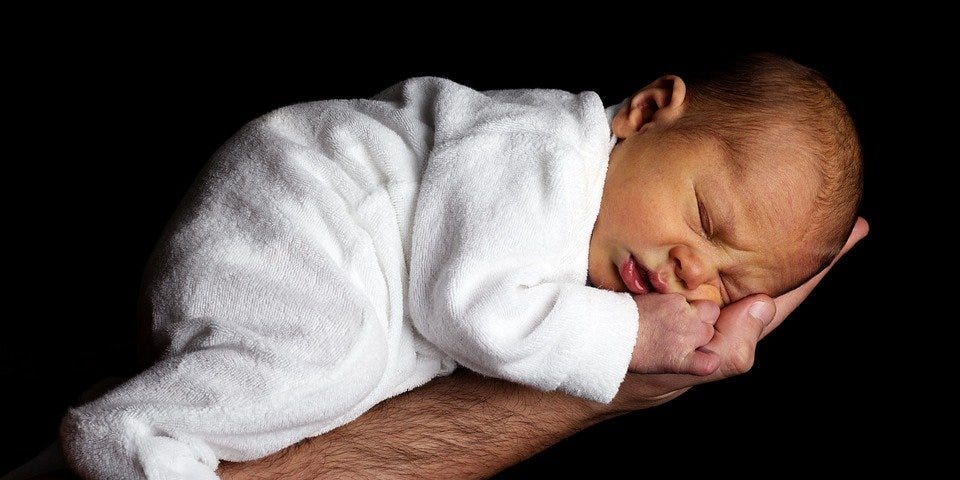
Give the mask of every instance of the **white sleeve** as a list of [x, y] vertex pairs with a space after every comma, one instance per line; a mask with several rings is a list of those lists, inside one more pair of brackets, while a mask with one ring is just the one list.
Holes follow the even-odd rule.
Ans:
[[418, 332], [459, 363], [481, 374], [502, 378], [545, 390], [557, 389], [595, 401], [610, 402], [625, 376], [636, 337], [639, 315], [631, 295], [586, 286], [588, 244], [598, 211], [609, 151], [609, 131], [600, 99], [590, 91], [577, 95], [556, 91], [506, 91], [481, 93], [466, 89], [447, 89], [438, 101], [436, 139], [422, 180], [413, 227], [408, 308]]

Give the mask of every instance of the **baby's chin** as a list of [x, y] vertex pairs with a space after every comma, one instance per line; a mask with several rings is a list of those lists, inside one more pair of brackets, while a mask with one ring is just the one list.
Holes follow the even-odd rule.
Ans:
[[588, 274], [587, 279], [587, 286], [600, 289], [609, 290], [617, 292], [626, 292], [628, 291], [622, 283], [618, 286], [611, 282], [606, 280], [601, 276], [597, 276], [597, 279], [595, 281], [594, 276]]
[[611, 267], [604, 266], [606, 269], [601, 268], [591, 264], [587, 274], [587, 286], [595, 288], [620, 292], [624, 292], [628, 291], [626, 287], [620, 279], [618, 272]]

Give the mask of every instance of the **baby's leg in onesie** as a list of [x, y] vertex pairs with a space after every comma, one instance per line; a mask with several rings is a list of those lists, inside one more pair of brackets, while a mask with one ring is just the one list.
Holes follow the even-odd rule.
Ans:
[[[376, 318], [365, 317], [361, 308], [352, 310], [358, 321], [333, 333], [343, 339], [341, 346], [319, 341], [331, 356], [321, 360], [319, 351], [311, 351], [310, 339], [317, 335], [302, 326], [291, 326], [289, 330], [270, 335], [214, 317], [186, 320], [182, 328], [191, 330], [190, 338], [178, 354], [168, 356], [147, 370], [94, 402], [71, 410], [64, 422], [63, 437], [70, 440], [68, 455], [71, 465], [92, 478], [154, 478], [213, 479], [218, 457], [237, 461], [258, 458], [349, 421], [379, 399], [364, 400], [374, 393], [385, 364], [386, 347]], [[347, 312], [338, 305], [330, 305], [330, 312]], [[113, 477], [107, 472], [124, 472]], [[129, 472], [144, 472], [135, 476]]]
[[403, 314], [393, 303], [370, 295], [370, 284], [385, 290], [375, 247], [367, 234], [348, 221], [343, 200], [318, 185], [311, 198], [290, 193], [282, 163], [274, 163], [254, 181], [228, 173], [242, 170], [230, 167], [223, 176], [210, 175], [157, 250], [147, 288], [154, 333], [164, 354], [152, 367], [96, 400], [69, 410], [60, 430], [67, 462], [87, 478], [132, 480], [137, 478], [214, 479], [218, 458], [240, 461], [258, 458], [351, 421], [390, 393], [390, 361], [397, 353], [393, 337], [398, 329], [387, 316]]
[[[237, 461], [258, 458], [351, 420], [381, 399], [372, 397], [385, 370], [387, 350], [382, 322], [359, 294], [345, 287], [346, 279], [327, 276], [315, 292], [288, 292], [305, 295], [301, 305], [285, 304], [270, 298], [280, 286], [281, 277], [235, 272], [230, 284], [219, 284], [214, 280], [200, 288], [212, 289], [205, 295], [222, 300], [218, 313], [187, 315], [170, 326], [177, 329], [171, 352], [149, 369], [94, 402], [70, 410], [64, 422], [63, 435], [69, 461], [77, 470], [94, 478], [156, 478], [213, 479], [218, 457]], [[251, 309], [240, 323], [229, 314], [232, 309]], [[284, 323], [277, 320], [293, 317], [300, 321]], [[262, 315], [262, 322], [252, 321]]]

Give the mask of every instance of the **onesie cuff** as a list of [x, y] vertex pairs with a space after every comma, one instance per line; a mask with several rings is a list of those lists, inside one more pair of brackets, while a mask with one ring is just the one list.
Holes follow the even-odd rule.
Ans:
[[595, 327], [584, 329], [578, 332], [579, 338], [574, 339], [580, 346], [580, 354], [573, 363], [566, 379], [559, 385], [559, 389], [573, 395], [602, 403], [609, 403], [614, 398], [626, 374], [636, 341], [639, 317], [636, 303], [629, 293], [588, 287], [577, 290], [577, 299], [568, 299], [567, 308], [583, 310], [567, 312]]

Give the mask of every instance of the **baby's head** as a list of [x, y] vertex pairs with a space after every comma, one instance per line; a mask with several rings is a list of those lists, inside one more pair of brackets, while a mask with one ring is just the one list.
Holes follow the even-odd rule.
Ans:
[[682, 78], [670, 75], [658, 79], [623, 102], [611, 125], [618, 140], [610, 155], [600, 210], [590, 242], [589, 279], [594, 286], [618, 291], [682, 293], [688, 300], [705, 299], [725, 304], [757, 292], [775, 296], [792, 289], [824, 268], [839, 252], [854, 225], [862, 191], [862, 159], [857, 133], [845, 106], [818, 72], [771, 53], [744, 56], [710, 73]]

